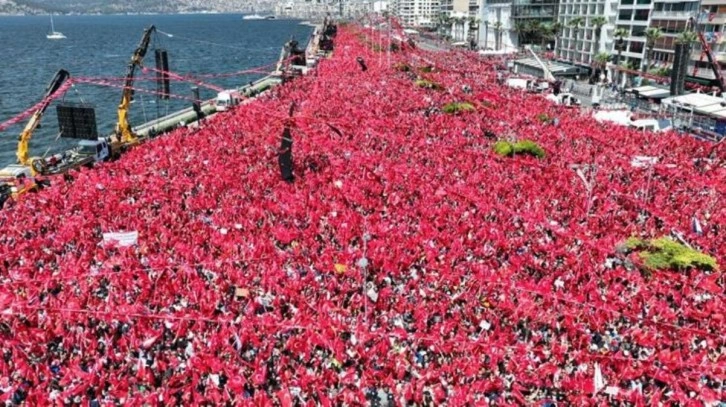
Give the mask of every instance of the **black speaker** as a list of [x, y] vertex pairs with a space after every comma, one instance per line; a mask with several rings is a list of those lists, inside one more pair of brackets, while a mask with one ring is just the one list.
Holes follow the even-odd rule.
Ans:
[[156, 49], [155, 52], [156, 65], [157, 73], [156, 71], [157, 89], [157, 98], [169, 100], [170, 88], [169, 69], [168, 54], [165, 49]]
[[199, 89], [199, 88], [195, 86], [191, 88], [193, 96], [193, 101], [192, 105], [193, 109], [197, 114], [198, 118], [200, 118], [202, 113], [201, 104]]
[[98, 139], [95, 109], [91, 104], [69, 103], [61, 103], [56, 108], [61, 137], [66, 138], [94, 140]]
[[282, 179], [287, 182], [290, 183], [294, 182], [292, 155], [292, 149], [293, 143], [290, 129], [286, 127], [283, 132], [282, 137], [278, 160]]
[[685, 93], [685, 78], [686, 78], [690, 53], [690, 44], [686, 44], [678, 42], [675, 43], [674, 57], [671, 74], [670, 94], [673, 96], [681, 95]]

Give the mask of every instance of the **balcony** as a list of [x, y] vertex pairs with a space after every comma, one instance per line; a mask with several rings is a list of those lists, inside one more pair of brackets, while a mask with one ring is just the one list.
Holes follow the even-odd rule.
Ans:
[[649, 21], [633, 20], [621, 20], [619, 19], [615, 21], [617, 25], [624, 25], [641, 26], [645, 27], [648, 26]]
[[693, 12], [683, 11], [652, 11], [652, 18], [656, 19], [677, 20], [685, 20], [693, 16]]
[[703, 20], [702, 24], [707, 25], [721, 25], [726, 24], [726, 13], [719, 13], [709, 20], [708, 18]]

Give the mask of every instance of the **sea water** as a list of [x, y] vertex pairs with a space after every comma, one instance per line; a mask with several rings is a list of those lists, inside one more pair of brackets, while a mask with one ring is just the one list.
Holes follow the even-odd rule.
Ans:
[[[285, 42], [293, 36], [302, 44], [306, 44], [312, 32], [311, 27], [303, 25], [297, 20], [243, 20], [240, 14], [184, 14], [169, 15], [54, 16], [55, 29], [68, 37], [64, 40], [48, 40], [45, 35], [50, 29], [50, 20], [48, 16], [0, 17], [0, 42], [3, 46], [0, 58], [0, 123], [32, 107], [41, 99], [47, 85], [59, 69], [65, 69], [76, 78], [101, 77], [120, 78], [126, 74], [128, 63], [143, 34], [145, 28], [153, 24], [159, 31], [153, 37], [143, 65], [155, 68], [154, 49], [161, 48], [168, 50], [170, 71], [182, 74], [224, 74], [275, 63]], [[66, 93], [64, 101], [89, 103], [95, 106], [99, 133], [104, 135], [113, 131], [116, 119], [116, 110], [121, 97], [122, 89], [78, 84]], [[189, 106], [191, 102], [183, 99], [157, 100], [155, 95], [138, 92], [130, 111], [130, 122], [134, 126]], [[40, 155], [60, 151], [74, 144], [73, 140], [59, 139], [55, 102], [47, 111], [31, 142], [31, 154]], [[28, 119], [0, 133], [0, 167], [14, 162], [18, 136]], [[206, 78], [204, 82], [227, 89], [258, 79], [265, 74], [251, 74], [243, 76]], [[191, 98], [191, 84], [171, 80], [171, 94]], [[134, 86], [156, 92], [155, 81], [138, 81]], [[206, 99], [215, 97], [215, 90], [200, 87], [201, 97]]]

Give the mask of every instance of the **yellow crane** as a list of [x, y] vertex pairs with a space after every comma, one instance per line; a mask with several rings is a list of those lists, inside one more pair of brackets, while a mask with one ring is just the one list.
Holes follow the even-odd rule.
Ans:
[[150, 42], [152, 33], [157, 29], [153, 25], [146, 29], [138, 46], [134, 53], [128, 66], [124, 88], [122, 95], [121, 101], [118, 107], [118, 122], [116, 128], [116, 133], [117, 141], [124, 145], [130, 145], [138, 142], [137, 137], [132, 131], [131, 127], [128, 120], [128, 113], [133, 95], [133, 90], [134, 76], [137, 68], [141, 66], [148, 49]]
[[56, 74], [46, 89], [42, 104], [33, 115], [19, 136], [17, 152], [16, 152], [18, 163], [31, 169], [32, 176], [35, 176], [43, 173], [45, 168], [45, 161], [40, 157], [29, 157], [29, 144], [32, 137], [33, 133], [40, 125], [41, 120], [44, 113], [52, 101], [50, 97], [55, 94], [70, 76], [68, 72], [61, 69]]

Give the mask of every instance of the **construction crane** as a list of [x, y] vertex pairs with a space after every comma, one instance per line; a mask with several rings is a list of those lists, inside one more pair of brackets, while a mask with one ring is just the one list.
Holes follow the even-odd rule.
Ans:
[[[702, 47], [701, 61], [704, 54], [707, 56], [711, 68], [714, 73], [718, 88], [719, 88], [722, 93], [726, 90], [726, 82], [724, 82], [724, 78], [720, 68], [720, 66], [713, 53], [713, 52], [704, 35], [703, 30], [699, 29], [695, 18], [691, 17], [689, 20], [689, 25], [697, 34]], [[693, 75], [697, 74], [697, 64]]]
[[128, 120], [128, 114], [133, 95], [134, 76], [137, 68], [141, 66], [148, 49], [151, 39], [151, 35], [156, 31], [156, 27], [152, 25], [144, 31], [142, 38], [131, 59], [128, 66], [122, 97], [118, 109], [118, 122], [116, 128], [116, 141], [124, 145], [130, 145], [138, 142], [137, 137], [132, 131], [131, 127]]
[[33, 176], [44, 173], [45, 161], [40, 157], [29, 157], [29, 144], [34, 132], [39, 126], [43, 115], [52, 101], [52, 97], [71, 76], [66, 70], [61, 69], [56, 74], [46, 89], [44, 97], [38, 109], [32, 116], [20, 135], [18, 141], [18, 145], [16, 155], [19, 164], [30, 168]]
[[534, 58], [538, 64], [539, 64], [543, 71], [544, 80], [548, 82], [555, 82], [556, 80], [554, 76], [546, 65], [539, 57], [531, 48], [530, 46], [526, 46], [525, 48]]

